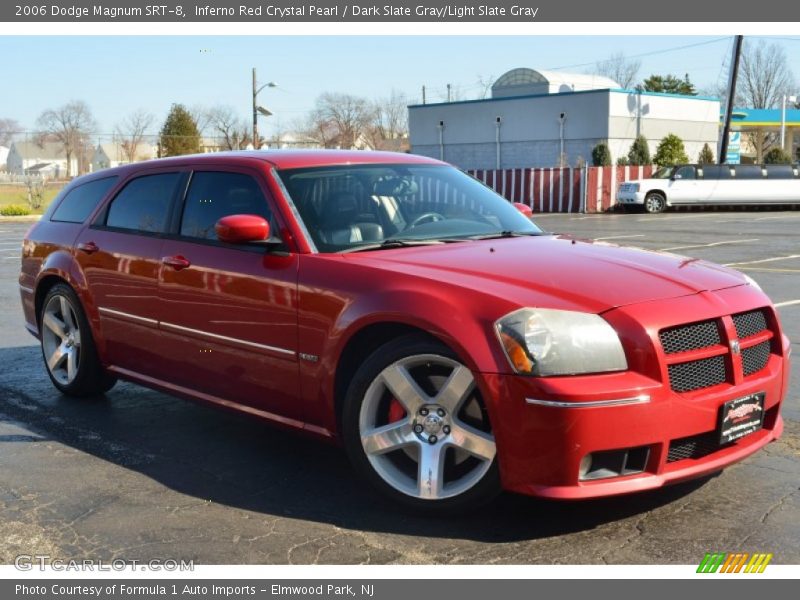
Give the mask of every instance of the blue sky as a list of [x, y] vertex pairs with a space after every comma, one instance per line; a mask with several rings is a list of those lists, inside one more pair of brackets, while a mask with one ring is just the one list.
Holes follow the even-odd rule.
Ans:
[[[7, 36], [0, 38], [3, 90], [0, 99], [0, 117], [16, 118], [25, 128], [32, 128], [41, 111], [77, 98], [88, 102], [102, 132], [112, 132], [115, 124], [132, 111], [143, 107], [156, 115], [155, 133], [173, 101], [189, 106], [225, 104], [235, 107], [245, 119], [249, 116], [251, 67], [257, 67], [260, 82], [276, 81], [280, 88], [264, 90], [258, 100], [276, 115], [259, 124], [268, 134], [277, 123], [287, 130], [313, 106], [316, 95], [326, 91], [344, 92], [373, 98], [386, 96], [393, 88], [405, 93], [411, 102], [419, 101], [421, 85], [428, 86], [428, 101], [442, 101], [447, 83], [452, 83], [466, 99], [476, 97], [478, 77], [498, 76], [511, 68], [523, 66], [581, 72], [590, 71], [594, 63], [620, 51], [629, 56], [643, 54], [640, 78], [652, 73], [688, 75], [699, 89], [714, 87], [727, 76], [723, 66], [730, 51], [731, 39], [718, 36], [657, 36], [635, 37], [611, 36], [445, 36], [108, 36]], [[800, 41], [786, 38], [774, 39], [784, 47], [795, 74], [800, 76]], [[694, 47], [664, 51], [690, 45]]]

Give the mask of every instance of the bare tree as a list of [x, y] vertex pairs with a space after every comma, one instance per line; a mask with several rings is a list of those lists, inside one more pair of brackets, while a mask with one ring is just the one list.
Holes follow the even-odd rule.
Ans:
[[9, 146], [13, 140], [15, 134], [20, 133], [22, 129], [20, 124], [16, 120], [9, 118], [0, 118], [0, 146]]
[[638, 74], [641, 67], [641, 61], [626, 58], [622, 52], [614, 54], [606, 60], [597, 62], [595, 68], [594, 73], [607, 77], [615, 81], [624, 89], [631, 89], [638, 78]]
[[309, 115], [305, 128], [305, 133], [315, 139], [325, 147], [356, 148], [367, 136], [369, 127], [373, 120], [373, 108], [367, 99], [343, 93], [324, 93], [317, 98], [314, 108]]
[[85, 155], [89, 133], [95, 128], [95, 123], [88, 105], [84, 101], [74, 100], [56, 109], [48, 109], [41, 114], [37, 121], [37, 125], [42, 131], [44, 135], [52, 137], [62, 145], [67, 161], [67, 177], [72, 177], [72, 155], [77, 155], [80, 163], [85, 163]]
[[211, 117], [210, 110], [204, 106], [198, 105], [193, 105], [188, 111], [195, 122], [198, 130], [201, 136], [206, 134], [211, 124]]
[[155, 118], [153, 114], [143, 109], [139, 109], [132, 113], [116, 126], [115, 131], [117, 137], [121, 140], [120, 145], [124, 156], [127, 162], [135, 162], [138, 157], [139, 148], [143, 143], [147, 131], [153, 123]]
[[367, 136], [371, 149], [391, 149], [396, 150], [405, 149], [403, 142], [408, 136], [408, 99], [402, 92], [393, 89], [388, 97], [374, 101], [372, 105], [372, 121], [367, 129]]
[[496, 79], [493, 75], [483, 76], [485, 75], [478, 75], [477, 84], [479, 88], [479, 93], [478, 98], [483, 99], [487, 98]]
[[226, 150], [237, 150], [246, 147], [251, 141], [252, 136], [250, 130], [250, 126], [247, 120], [238, 116], [232, 107], [220, 105], [210, 108], [206, 113], [208, 116], [208, 125], [221, 142], [221, 146]]
[[[780, 107], [784, 95], [790, 95], [795, 85], [795, 78], [788, 64], [784, 49], [776, 43], [767, 43], [761, 39], [757, 43], [747, 40], [744, 46], [741, 58], [739, 78], [737, 84], [737, 101], [740, 97], [745, 106], [760, 109]], [[757, 154], [757, 162], [761, 162], [766, 151], [777, 142], [776, 134], [759, 130], [749, 136]]]

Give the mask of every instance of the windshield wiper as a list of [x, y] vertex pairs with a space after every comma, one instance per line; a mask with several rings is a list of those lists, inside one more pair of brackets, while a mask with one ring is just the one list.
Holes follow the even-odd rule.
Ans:
[[364, 245], [339, 251], [341, 253], [350, 253], [385, 249], [403, 247], [421, 246], [432, 245], [437, 245], [446, 243], [445, 241], [437, 239], [419, 240], [411, 240], [390, 238], [378, 243]]
[[471, 236], [465, 239], [478, 240], [499, 239], [506, 238], [525, 237], [542, 235], [544, 233], [534, 232], [520, 232], [508, 230], [504, 230], [504, 231], [487, 234], [482, 234]]

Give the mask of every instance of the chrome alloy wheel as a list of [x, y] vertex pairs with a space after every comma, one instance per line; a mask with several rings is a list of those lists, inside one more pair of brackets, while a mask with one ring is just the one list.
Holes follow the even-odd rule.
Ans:
[[359, 429], [362, 447], [372, 467], [387, 484], [406, 495], [425, 500], [436, 500], [459, 495], [476, 485], [490, 469], [496, 453], [495, 442], [470, 369], [456, 361], [433, 353], [407, 356], [387, 366], [372, 382], [366, 392], [359, 414]]
[[70, 385], [77, 375], [81, 356], [81, 334], [75, 310], [69, 299], [62, 295], [54, 295], [49, 300], [42, 314], [42, 346], [47, 368], [55, 380], [62, 385]]
[[645, 208], [648, 213], [655, 214], [660, 213], [664, 211], [666, 207], [666, 201], [664, 197], [659, 194], [654, 193], [648, 195], [645, 199]]

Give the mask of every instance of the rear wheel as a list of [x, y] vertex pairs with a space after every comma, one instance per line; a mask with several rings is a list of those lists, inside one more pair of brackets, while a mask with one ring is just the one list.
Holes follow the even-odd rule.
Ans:
[[40, 315], [41, 347], [46, 368], [52, 382], [62, 393], [71, 396], [81, 397], [101, 394], [111, 389], [117, 381], [103, 369], [98, 359], [95, 345], [89, 325], [79, 300], [72, 288], [65, 284], [56, 284], [48, 292], [43, 302]]
[[651, 192], [645, 197], [644, 206], [646, 212], [652, 214], [662, 213], [666, 208], [666, 199], [664, 195], [658, 192]]
[[500, 490], [495, 443], [485, 406], [470, 370], [443, 344], [422, 336], [407, 336], [388, 343], [375, 351], [356, 373], [347, 392], [342, 423], [345, 445], [351, 460], [362, 475], [387, 496], [407, 506], [429, 512], [461, 510], [475, 507], [493, 498]]

